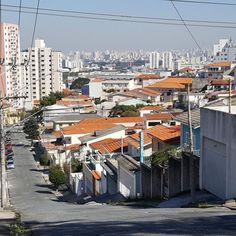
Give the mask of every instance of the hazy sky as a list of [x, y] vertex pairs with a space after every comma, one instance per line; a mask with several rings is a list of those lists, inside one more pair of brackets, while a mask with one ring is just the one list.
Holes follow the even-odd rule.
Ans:
[[[191, 48], [197, 47], [184, 27], [185, 26], [174, 26], [120, 22], [111, 22], [94, 20], [39, 15], [36, 31], [35, 38], [43, 38], [46, 42], [46, 46], [65, 52], [77, 50], [104, 50], [108, 49], [123, 50], [135, 50], [139, 49], [152, 50], [161, 50]], [[40, 5], [41, 8], [49, 8], [65, 10], [116, 14], [155, 17], [178, 18], [177, 14], [170, 2], [159, 0], [41, 0]], [[232, 21], [236, 23], [236, 6], [224, 6], [200, 4], [175, 3], [184, 19], [223, 21]], [[221, 38], [226, 38], [231, 37], [236, 41], [236, 29], [207, 28], [189, 27], [195, 36], [202, 48], [210, 47]], [[32, 34], [34, 19], [35, 15], [22, 13], [21, 28], [21, 49], [28, 48], [31, 43]], [[18, 13], [4, 12], [2, 17], [4, 22], [8, 22], [17, 23]], [[23, 6], [31, 6], [36, 7], [38, 0], [22, 0]], [[19, 5], [20, 0], [2, 0], [2, 4]], [[236, 3], [234, 0], [229, 1], [223, 0], [226, 2]]]

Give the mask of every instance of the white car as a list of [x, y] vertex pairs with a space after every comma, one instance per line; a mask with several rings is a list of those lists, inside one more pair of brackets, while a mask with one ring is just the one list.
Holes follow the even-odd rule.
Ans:
[[15, 168], [14, 165], [14, 161], [12, 160], [8, 160], [7, 163], [6, 167], [8, 168], [6, 169], [14, 169]]

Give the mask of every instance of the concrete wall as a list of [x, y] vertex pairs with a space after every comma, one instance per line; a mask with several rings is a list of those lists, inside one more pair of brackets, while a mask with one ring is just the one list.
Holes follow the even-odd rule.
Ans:
[[176, 195], [180, 193], [181, 191], [181, 162], [180, 160], [176, 160], [172, 158], [169, 161], [168, 178], [169, 187], [168, 192], [168, 197], [171, 197]]
[[201, 108], [201, 140], [202, 144], [201, 163], [200, 170], [201, 168], [201, 187], [224, 199], [232, 198], [236, 198], [236, 174], [235, 170], [236, 166], [236, 121], [236, 114], [229, 114], [225, 112], [207, 109], [208, 108]]

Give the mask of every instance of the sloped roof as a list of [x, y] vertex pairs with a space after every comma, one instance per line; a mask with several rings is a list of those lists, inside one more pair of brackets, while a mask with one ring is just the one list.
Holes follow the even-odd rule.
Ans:
[[169, 127], [161, 125], [157, 125], [155, 130], [153, 130], [149, 131], [149, 133], [152, 137], [156, 138], [161, 141], [166, 142], [174, 140], [180, 138], [180, 126], [171, 126]]
[[211, 81], [211, 85], [229, 85], [229, 80], [219, 79], [215, 79], [217, 80], [213, 80]]
[[[191, 110], [191, 115], [192, 127], [196, 128], [200, 126], [200, 109], [193, 109], [195, 110]], [[184, 112], [180, 114], [175, 117], [175, 121], [176, 120], [180, 122], [183, 124], [188, 125], [188, 112]]]
[[129, 171], [139, 171], [140, 169], [140, 167], [137, 161], [133, 158], [127, 155], [121, 155], [121, 157], [120, 155], [118, 159], [117, 157], [118, 164], [120, 165]]
[[151, 105], [149, 106], [145, 106], [139, 109], [139, 111], [149, 110], [148, 111], [150, 110], [153, 111], [158, 111], [163, 109], [164, 108], [160, 105]]
[[140, 80], [144, 80], [155, 79], [160, 79], [160, 75], [154, 74], [140, 74], [142, 75], [138, 75], [136, 78]]
[[62, 129], [62, 133], [66, 135], [81, 134], [86, 134], [91, 133], [98, 130], [103, 130], [111, 128], [115, 126], [114, 124], [110, 123], [88, 123], [90, 124], [83, 123], [79, 123], [77, 124], [63, 128]]
[[96, 118], [86, 119], [81, 121], [80, 124], [90, 125], [91, 124], [114, 124], [131, 123], [142, 123], [144, 122], [144, 118], [142, 117], [110, 117], [104, 118], [104, 117], [102, 118]]
[[214, 62], [212, 63], [207, 65], [206, 67], [230, 67], [231, 66], [231, 62], [225, 61], [216, 61], [218, 62]]
[[161, 120], [165, 121], [169, 120], [173, 120], [174, 116], [170, 113], [166, 112], [159, 112], [161, 113], [148, 114], [144, 114], [145, 119], [148, 120]]
[[121, 152], [122, 145], [124, 149], [126, 147], [129, 145], [125, 139], [115, 139], [107, 138], [109, 139], [100, 140], [102, 141], [95, 142], [91, 144], [90, 145], [91, 148], [94, 149], [98, 150], [101, 154], [112, 153], [117, 152]]

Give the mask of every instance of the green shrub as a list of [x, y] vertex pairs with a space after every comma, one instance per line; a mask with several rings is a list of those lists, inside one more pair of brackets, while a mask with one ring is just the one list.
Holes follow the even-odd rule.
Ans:
[[65, 173], [64, 173], [59, 165], [55, 165], [55, 166], [50, 167], [49, 172], [49, 178], [50, 182], [54, 184], [56, 188], [58, 188], [60, 184], [61, 185], [66, 183], [66, 178]]

